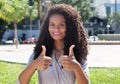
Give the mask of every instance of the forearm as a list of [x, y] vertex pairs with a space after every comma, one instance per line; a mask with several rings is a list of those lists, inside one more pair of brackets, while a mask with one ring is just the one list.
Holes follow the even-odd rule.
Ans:
[[26, 68], [21, 74], [20, 73], [19, 80], [20, 84], [29, 84], [29, 82], [31, 78], [35, 71], [34, 64], [34, 62], [30, 62], [32, 63], [27, 67]]
[[89, 79], [85, 73], [83, 71], [81, 67], [81, 65], [77, 65], [77, 67], [74, 71], [76, 78], [78, 82], [78, 84], [89, 84]]

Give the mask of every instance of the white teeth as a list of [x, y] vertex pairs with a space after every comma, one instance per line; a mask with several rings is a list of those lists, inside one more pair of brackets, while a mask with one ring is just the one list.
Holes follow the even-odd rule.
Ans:
[[61, 33], [54, 33], [54, 35], [59, 35]]

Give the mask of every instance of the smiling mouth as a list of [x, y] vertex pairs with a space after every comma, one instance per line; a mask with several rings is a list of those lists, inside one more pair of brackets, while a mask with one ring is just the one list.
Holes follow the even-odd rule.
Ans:
[[58, 36], [62, 34], [59, 33], [53, 33], [53, 35]]

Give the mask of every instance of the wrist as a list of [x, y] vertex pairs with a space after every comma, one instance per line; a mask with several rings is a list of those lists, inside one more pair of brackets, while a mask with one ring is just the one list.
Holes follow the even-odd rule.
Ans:
[[30, 65], [31, 69], [33, 69], [35, 71], [37, 68], [35, 60], [33, 60]]
[[73, 71], [75, 72], [73, 73], [77, 73], [81, 68], [81, 65], [77, 62], [75, 65], [75, 67]]

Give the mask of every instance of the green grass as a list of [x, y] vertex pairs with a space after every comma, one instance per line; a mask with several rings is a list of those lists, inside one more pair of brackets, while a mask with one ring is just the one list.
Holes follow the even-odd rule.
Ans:
[[89, 69], [90, 73], [90, 76], [91, 84], [119, 84], [120, 82], [120, 68], [91, 68]]
[[[91, 84], [119, 84], [120, 82], [120, 68], [91, 68], [89, 69], [90, 73], [90, 76]], [[6, 62], [0, 62], [0, 84], [16, 84], [16, 81], [19, 75], [23, 70], [25, 67], [25, 65], [23, 64], [10, 63]], [[37, 78], [38, 80], [37, 71], [32, 78], [30, 84], [37, 84]]]
[[[0, 62], [0, 84], [16, 84], [17, 79], [20, 73], [22, 72], [26, 65], [24, 64], [19, 64], [4, 62]], [[36, 72], [33, 76], [30, 84], [36, 84], [37, 78], [37, 74]]]

